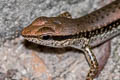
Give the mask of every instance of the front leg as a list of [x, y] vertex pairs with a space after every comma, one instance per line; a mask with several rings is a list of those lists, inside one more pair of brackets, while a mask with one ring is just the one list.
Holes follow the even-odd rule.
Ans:
[[76, 38], [75, 42], [74, 43], [73, 41], [74, 45], [70, 46], [75, 48], [81, 50], [85, 53], [85, 56], [87, 60], [90, 67], [89, 73], [88, 74], [86, 80], [93, 80], [93, 78], [95, 78], [98, 72], [98, 65], [99, 67], [97, 60], [95, 56], [91, 50], [89, 46], [89, 39], [83, 38], [81, 38], [77, 40]]
[[98, 71], [98, 66], [99, 66], [96, 58], [94, 54], [91, 50], [89, 46], [86, 46], [84, 49], [85, 56], [89, 64], [90, 68], [90, 69], [86, 78], [86, 80], [93, 80], [93, 77], [94, 79]]

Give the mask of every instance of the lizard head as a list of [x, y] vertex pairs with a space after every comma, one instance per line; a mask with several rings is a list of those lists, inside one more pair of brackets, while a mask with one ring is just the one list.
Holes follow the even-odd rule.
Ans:
[[31, 24], [27, 27], [25, 27], [22, 31], [22, 36], [29, 41], [31, 41], [35, 43], [47, 46], [55, 46], [60, 45], [60, 41], [61, 43], [67, 40], [64, 39], [64, 36], [71, 35], [71, 33], [72, 33], [77, 30], [75, 30], [71, 28], [70, 30], [68, 26], [70, 25], [67, 23], [73, 23], [70, 21], [72, 20], [64, 17], [58, 17], [60, 18], [54, 17], [49, 17], [51, 18], [47, 17], [40, 17], [38, 18], [31, 23], [33, 24]]
[[53, 24], [51, 24], [47, 17], [42, 17], [38, 18], [32, 22], [33, 23], [23, 29], [22, 32], [23, 37], [27, 37], [31, 38], [34, 37], [35, 39], [35, 37], [39, 39], [46, 39], [46, 41], [49, 37], [49, 36], [54, 34], [55, 32], [55, 28]]

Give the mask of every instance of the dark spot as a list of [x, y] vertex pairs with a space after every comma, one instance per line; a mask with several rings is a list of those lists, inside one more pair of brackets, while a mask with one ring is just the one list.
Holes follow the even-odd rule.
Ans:
[[86, 16], [88, 19], [92, 17], [88, 15], [89, 16]]
[[104, 17], [105, 16], [101, 16], [102, 20]]
[[98, 19], [100, 18], [96, 18], [96, 21], [100, 20]]
[[109, 16], [109, 13], [106, 13], [106, 16]]
[[99, 11], [99, 10], [95, 13], [100, 14], [101, 14], [102, 11]]
[[80, 26], [78, 23], [77, 26]]
[[120, 9], [120, 6], [117, 8]]
[[90, 23], [94, 23], [94, 20], [91, 20]]
[[120, 4], [119, 3], [119, 2], [115, 2], [115, 6]]
[[107, 9], [102, 9], [102, 12], [105, 12], [106, 10]]

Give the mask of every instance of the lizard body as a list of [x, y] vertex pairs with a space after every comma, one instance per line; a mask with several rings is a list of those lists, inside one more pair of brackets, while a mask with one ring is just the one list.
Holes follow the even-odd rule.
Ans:
[[[98, 65], [96, 58], [90, 48], [106, 41], [119, 34], [120, 34], [120, 0], [117, 0], [108, 5], [89, 14], [79, 18], [73, 19], [71, 17], [69, 13], [64, 13], [56, 17], [40, 17], [38, 18], [34, 21], [27, 27], [23, 29], [22, 34], [24, 38], [35, 43], [47, 46], [56, 47], [73, 47], [81, 50], [84, 52], [89, 64], [90, 64], [90, 70], [87, 76], [86, 80], [93, 80], [94, 77], [97, 72], [99, 63]], [[96, 43], [97, 40], [100, 40], [97, 44]]]

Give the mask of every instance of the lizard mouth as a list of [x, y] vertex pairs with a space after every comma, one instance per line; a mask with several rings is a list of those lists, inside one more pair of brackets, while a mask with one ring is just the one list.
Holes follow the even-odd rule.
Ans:
[[39, 38], [39, 39], [35, 37], [29, 38], [31, 37], [25, 37], [25, 39], [36, 44], [47, 46], [52, 47], [63, 47], [61, 46], [59, 41], [49, 40], [43, 40]]
[[22, 35], [23, 37], [28, 38], [35, 38], [47, 41], [52, 40], [56, 41], [60, 41], [69, 39], [73, 38], [74, 40], [74, 36], [54, 36], [48, 35], [36, 36], [26, 35]]

